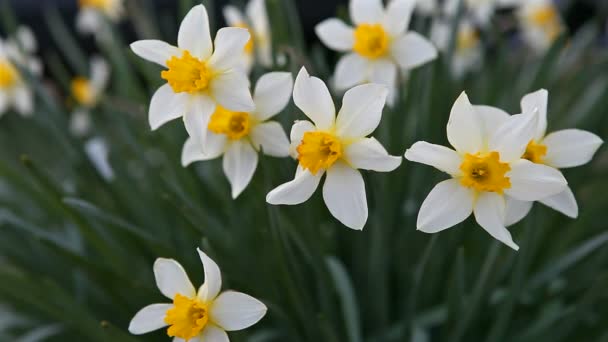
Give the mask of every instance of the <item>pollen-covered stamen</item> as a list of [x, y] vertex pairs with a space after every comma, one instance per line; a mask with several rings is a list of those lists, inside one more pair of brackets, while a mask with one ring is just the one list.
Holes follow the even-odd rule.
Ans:
[[248, 54], [252, 54], [254, 50], [254, 37], [253, 33], [251, 29], [246, 23], [242, 22], [235, 24], [234, 27], [235, 27], [247, 29], [250, 34], [250, 38], [246, 44], [244, 48], [244, 51]]
[[354, 41], [353, 50], [362, 56], [374, 59], [375, 58], [381, 57], [387, 54], [389, 47], [390, 40], [388, 35], [381, 24], [360, 24], [354, 31]]
[[170, 337], [178, 337], [187, 341], [192, 338], [198, 336], [205, 327], [209, 321], [208, 306], [197, 298], [189, 298], [179, 294], [176, 294], [173, 304], [173, 307], [167, 311], [164, 320], [169, 326], [167, 333]]
[[465, 154], [464, 159], [459, 169], [464, 173], [460, 181], [463, 186], [469, 187], [478, 191], [491, 192], [496, 192], [502, 194], [504, 189], [511, 188], [510, 180], [505, 174], [512, 168], [506, 163], [501, 163], [498, 152]]
[[547, 148], [545, 145], [538, 143], [534, 140], [531, 140], [528, 144], [525, 152], [522, 157], [522, 159], [526, 159], [534, 163], [542, 164], [544, 158], [547, 153]]
[[249, 114], [244, 112], [236, 112], [228, 110], [218, 105], [215, 111], [211, 117], [208, 126], [209, 130], [217, 134], [223, 134], [227, 135], [229, 139], [234, 140], [240, 139], [248, 135], [250, 131], [252, 123]]
[[184, 51], [182, 57], [178, 57], [174, 56], [166, 62], [168, 68], [169, 69], [161, 72], [161, 77], [167, 81], [175, 93], [186, 92], [193, 94], [198, 92], [205, 91], [208, 87], [213, 75], [211, 71], [208, 67], [205, 62], [193, 57], [188, 51]]
[[95, 101], [92, 87], [91, 87], [90, 83], [86, 78], [82, 77], [77, 77], [71, 81], [71, 90], [73, 98], [81, 105], [88, 106], [92, 105]]
[[0, 89], [6, 88], [10, 88], [12, 86], [17, 82], [19, 78], [19, 74], [17, 70], [10, 62], [6, 61], [0, 61]]
[[314, 131], [316, 132], [306, 132], [303, 137], [301, 144], [297, 148], [298, 157], [297, 158], [301, 167], [309, 170], [312, 174], [316, 174], [321, 169], [325, 170], [331, 167], [336, 161], [342, 157], [343, 153], [343, 146], [339, 139], [331, 133]]

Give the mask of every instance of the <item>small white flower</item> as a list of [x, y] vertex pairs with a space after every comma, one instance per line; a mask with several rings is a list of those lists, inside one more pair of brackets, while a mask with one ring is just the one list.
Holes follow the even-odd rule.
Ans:
[[70, 125], [70, 131], [77, 136], [84, 136], [90, 131], [91, 125], [90, 110], [97, 106], [107, 86], [110, 75], [110, 69], [106, 61], [99, 56], [95, 56], [91, 59], [90, 66], [89, 76], [79, 76], [74, 78], [71, 83], [71, 89], [72, 97], [76, 103], [76, 107], [71, 116]]
[[242, 28], [223, 28], [218, 31], [213, 44], [211, 40], [207, 11], [203, 5], [198, 5], [192, 8], [182, 22], [178, 33], [178, 48], [158, 40], [144, 40], [131, 43], [131, 49], [139, 56], [167, 68], [160, 76], [169, 82], [162, 86], [152, 97], [149, 110], [149, 126], [154, 130], [171, 120], [183, 117], [186, 128], [189, 134], [202, 148], [206, 149], [207, 129], [210, 118], [218, 104], [224, 108], [233, 111], [251, 112], [255, 108], [249, 89], [249, 81], [245, 73], [238, 68], [243, 49], [250, 38], [249, 32]]
[[76, 17], [76, 27], [79, 32], [83, 34], [93, 34], [99, 37], [110, 33], [105, 25], [106, 21], [116, 22], [120, 20], [124, 13], [124, 0], [79, 0], [79, 11]]
[[34, 34], [28, 26], [19, 26], [15, 32], [13, 37], [8, 38], [5, 46], [7, 57], [22, 68], [27, 69], [33, 76], [39, 76], [42, 74], [43, 68], [41, 61], [35, 54], [38, 48], [37, 42]]
[[32, 92], [22, 75], [17, 66], [10, 51], [15, 48], [1, 39], [0, 41], [0, 116], [6, 113], [10, 108], [14, 108], [17, 112], [24, 116], [28, 116], [33, 113], [34, 105], [34, 100]]
[[351, 0], [349, 8], [351, 20], [355, 27], [350, 27], [339, 19], [335, 18], [328, 19], [318, 24], [315, 29], [318, 36], [325, 45], [334, 50], [348, 53], [339, 60], [336, 68], [334, 78], [334, 86], [339, 90], [345, 90], [356, 85], [370, 82], [383, 84], [390, 88], [389, 101], [393, 99], [395, 90], [398, 80], [398, 68], [404, 71], [415, 68], [435, 59], [437, 55], [437, 51], [433, 44], [416, 32], [407, 32], [415, 1], [409, 0], [391, 0], [385, 9], [381, 0]]
[[[566, 129], [547, 134], [547, 119], [548, 91], [543, 89], [527, 95], [521, 100], [522, 112], [539, 112], [539, 120], [534, 135], [527, 145], [523, 158], [535, 163], [559, 169], [580, 166], [590, 162], [595, 153], [603, 143], [602, 139], [593, 133], [577, 129]], [[578, 214], [578, 206], [572, 190], [568, 187], [564, 191], [538, 200], [540, 202], [572, 218], [576, 218]], [[525, 217], [531, 208], [533, 202], [525, 202], [512, 199], [508, 201], [507, 224], [513, 224]]]
[[224, 16], [228, 25], [248, 29], [251, 35], [250, 39], [246, 44], [242, 58], [242, 65], [246, 73], [250, 71], [255, 60], [256, 60], [263, 66], [267, 68], [271, 67], [273, 63], [272, 58], [272, 40], [269, 22], [267, 14], [265, 0], [249, 0], [244, 13], [234, 6], [230, 5], [224, 7]]
[[293, 76], [287, 72], [272, 72], [262, 76], [257, 82], [254, 92], [253, 100], [256, 108], [250, 112], [236, 112], [217, 106], [208, 124], [208, 133], [207, 147], [204, 152], [194, 139], [190, 138], [185, 143], [182, 153], [182, 164], [186, 166], [193, 162], [213, 159], [223, 155], [223, 166], [224, 172], [231, 185], [233, 198], [237, 197], [248, 185], [257, 167], [258, 159], [258, 152], [261, 148], [266, 155], [277, 157], [289, 157], [289, 141], [282, 127], [278, 122], [269, 120], [285, 108], [290, 99], [293, 86]]
[[[421, 206], [417, 221], [417, 228], [423, 232], [435, 233], [451, 227], [463, 221], [473, 213], [478, 224], [492, 236], [512, 248], [518, 249], [505, 225], [506, 217], [506, 195], [519, 200], [534, 201], [562, 192], [567, 187], [567, 182], [558, 170], [544, 165], [536, 164], [521, 158], [528, 143], [534, 135], [538, 114], [534, 112], [510, 116], [498, 109], [485, 106], [472, 106], [466, 94], [462, 93], [452, 108], [447, 128], [448, 140], [455, 150], [442, 146], [421, 142], [415, 143], [405, 154], [406, 159], [432, 166], [448, 174], [453, 178], [443, 181], [434, 187]], [[506, 114], [508, 120], [502, 121]]]
[[296, 79], [293, 94], [294, 103], [311, 121], [297, 121], [291, 129], [291, 153], [299, 162], [294, 180], [279, 186], [270, 192], [266, 197], [267, 203], [293, 205], [302, 203], [310, 198], [318, 186], [323, 175], [327, 174], [323, 190], [323, 197], [326, 205], [332, 215], [349, 228], [361, 230], [366, 223], [368, 212], [364, 181], [359, 169], [387, 172], [394, 170], [401, 164], [401, 157], [390, 156], [376, 139], [367, 137], [379, 126], [388, 91], [386, 86], [372, 83], [358, 86], [347, 91], [344, 96], [342, 106], [337, 116], [332, 98], [325, 84], [318, 78], [309, 76], [305, 68], [302, 68]]
[[[482, 58], [482, 48], [479, 33], [477, 29], [470, 20], [464, 19], [459, 24], [458, 31], [456, 39], [454, 52], [451, 63], [451, 72], [458, 78], [462, 77], [465, 73], [474, 68], [479, 66]], [[431, 38], [441, 51], [447, 51], [450, 42], [451, 32], [451, 24], [447, 21], [438, 19], [434, 21], [431, 34]]]
[[518, 16], [524, 38], [530, 47], [532, 47], [538, 54], [546, 51], [565, 29], [559, 12], [554, 3], [550, 0], [520, 0], [520, 5], [518, 11]]
[[143, 334], [169, 326], [167, 332], [174, 342], [228, 342], [229, 338], [225, 331], [235, 331], [244, 329], [256, 323], [265, 315], [267, 308], [262, 302], [248, 295], [233, 291], [227, 291], [220, 293], [222, 282], [220, 270], [217, 264], [198, 248], [198, 252], [204, 268], [205, 282], [197, 291], [189, 279], [185, 271], [179, 263], [171, 259], [158, 258], [154, 264], [154, 273], [157, 285], [162, 294], [174, 302], [170, 304], [154, 304], [144, 307], [134, 316], [129, 325], [129, 332], [138, 335]]

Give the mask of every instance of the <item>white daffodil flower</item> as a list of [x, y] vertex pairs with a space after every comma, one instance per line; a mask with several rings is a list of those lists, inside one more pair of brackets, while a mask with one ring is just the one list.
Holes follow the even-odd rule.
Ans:
[[198, 248], [198, 252], [204, 268], [205, 282], [197, 291], [191, 282], [182, 266], [173, 259], [158, 258], [154, 264], [154, 273], [157, 285], [162, 294], [174, 301], [172, 304], [153, 304], [145, 307], [135, 314], [129, 325], [129, 332], [136, 335], [143, 334], [169, 326], [167, 333], [170, 337], [174, 337], [173, 342], [229, 342], [227, 331], [235, 331], [244, 329], [256, 323], [265, 315], [267, 308], [262, 302], [246, 294], [233, 291], [227, 291], [220, 293], [222, 282], [220, 270], [217, 264]]
[[34, 101], [32, 92], [18, 68], [17, 63], [12, 57], [11, 51], [15, 48], [0, 39], [0, 117], [7, 112], [10, 108], [14, 108], [17, 112], [23, 116], [29, 116], [33, 113], [34, 105]]
[[90, 62], [90, 67], [89, 76], [78, 76], [73, 79], [71, 83], [71, 89], [72, 97], [77, 104], [71, 116], [70, 123], [70, 132], [76, 136], [83, 136], [89, 133], [91, 128], [91, 121], [90, 112], [99, 102], [107, 86], [110, 75], [110, 70], [109, 66], [105, 60], [98, 56], [93, 56]]
[[407, 32], [415, 1], [411, 0], [391, 0], [385, 9], [381, 0], [351, 0], [349, 5], [350, 15], [354, 28], [347, 25], [339, 19], [333, 18], [325, 20], [316, 26], [315, 31], [322, 42], [332, 50], [348, 53], [341, 58], [336, 66], [334, 77], [334, 85], [337, 90], [345, 90], [359, 84], [364, 84], [369, 82], [383, 84], [389, 87], [389, 104], [393, 102], [396, 87], [398, 80], [398, 68], [404, 71], [415, 68], [435, 59], [438, 52], [431, 42], [416, 32]]
[[337, 116], [332, 98], [326, 85], [318, 78], [310, 76], [303, 67], [297, 77], [294, 88], [293, 97], [295, 104], [311, 121], [297, 121], [291, 129], [291, 154], [299, 163], [294, 180], [279, 186], [270, 192], [266, 197], [267, 203], [291, 205], [303, 203], [310, 198], [318, 186], [323, 175], [327, 174], [323, 189], [323, 197], [326, 205], [332, 215], [349, 228], [360, 230], [364, 227], [368, 216], [365, 185], [359, 169], [387, 172], [394, 170], [401, 164], [401, 157], [390, 156], [380, 143], [374, 138], [367, 138], [379, 125], [388, 92], [386, 86], [372, 83], [358, 86], [347, 91], [344, 96], [342, 106]]
[[519, 0], [518, 16], [520, 23], [523, 36], [528, 45], [538, 53], [542, 53], [546, 51], [565, 29], [558, 9], [554, 3], [550, 0]]
[[[460, 78], [470, 70], [479, 66], [482, 59], [482, 47], [479, 33], [477, 29], [470, 20], [463, 19], [459, 24], [458, 30], [456, 38], [455, 47], [450, 67], [452, 72], [455, 77]], [[451, 24], [447, 21], [437, 19], [433, 24], [431, 36], [432, 41], [437, 45], [440, 50], [444, 52], [448, 50], [451, 36]]]
[[204, 149], [206, 148], [207, 128], [209, 120], [217, 105], [229, 110], [239, 112], [251, 112], [255, 108], [249, 89], [249, 81], [245, 73], [238, 67], [243, 50], [251, 35], [246, 29], [230, 27], [220, 29], [217, 33], [214, 44], [211, 40], [207, 11], [203, 5], [198, 5], [192, 8], [182, 22], [178, 34], [178, 48], [158, 40], [141, 40], [131, 44], [131, 49], [139, 56], [169, 69], [161, 72], [161, 77], [167, 81], [152, 97], [149, 110], [149, 123], [153, 130], [174, 119], [182, 117], [189, 135]]
[[417, 229], [427, 233], [435, 233], [451, 227], [463, 221], [473, 213], [478, 224], [492, 236], [515, 250], [518, 249], [505, 225], [506, 215], [506, 195], [519, 200], [534, 201], [562, 192], [567, 187], [567, 182], [558, 170], [544, 165], [536, 164], [521, 158], [534, 134], [539, 113], [533, 112], [510, 116], [506, 121], [496, 124], [507, 114], [498, 109], [485, 106], [472, 106], [464, 91], [452, 108], [447, 126], [447, 134], [448, 140], [455, 150], [446, 147], [425, 142], [418, 142], [405, 152], [405, 159], [432, 166], [449, 174], [452, 178], [436, 185], [424, 201], [420, 209], [417, 221]]
[[93, 34], [98, 36], [110, 33], [106, 25], [106, 21], [117, 22], [121, 19], [124, 13], [124, 0], [78, 0], [79, 11], [76, 17], [76, 27], [79, 32], [83, 34]]
[[252, 178], [258, 163], [258, 152], [261, 148], [265, 154], [276, 157], [289, 157], [289, 141], [282, 127], [278, 122], [269, 120], [283, 110], [290, 100], [293, 86], [293, 76], [287, 72], [272, 72], [264, 75], [258, 80], [254, 91], [253, 100], [256, 108], [250, 112], [236, 112], [217, 106], [208, 124], [208, 133], [207, 147], [204, 152], [194, 139], [190, 138], [185, 143], [182, 153], [182, 164], [186, 166], [193, 162], [214, 159], [223, 155], [223, 170], [232, 187], [232, 197], [236, 198], [247, 186]]
[[39, 76], [42, 74], [43, 68], [41, 61], [36, 55], [38, 49], [38, 45], [34, 34], [30, 28], [26, 26], [19, 26], [16, 30], [13, 36], [8, 38], [5, 47], [7, 56], [20, 67], [26, 69], [34, 76]]
[[236, 6], [229, 5], [224, 7], [223, 11], [225, 19], [228, 25], [234, 27], [241, 27], [249, 30], [251, 37], [245, 46], [242, 58], [242, 66], [248, 74], [256, 60], [263, 66], [267, 68], [271, 67], [273, 63], [270, 26], [266, 9], [265, 0], [250, 0], [247, 5], [243, 14]]
[[[530, 140], [522, 157], [534, 163], [544, 165], [558, 169], [575, 167], [583, 165], [591, 161], [595, 153], [603, 143], [602, 139], [593, 133], [577, 129], [566, 129], [546, 134], [547, 124], [548, 90], [541, 89], [524, 97], [521, 102], [523, 113], [536, 111], [540, 114], [533, 138]], [[568, 186], [563, 192], [537, 200], [543, 204], [573, 218], [578, 217], [578, 206], [574, 194]], [[507, 224], [513, 224], [525, 217], [531, 209], [533, 202], [518, 201], [512, 198], [508, 203], [507, 218]]]

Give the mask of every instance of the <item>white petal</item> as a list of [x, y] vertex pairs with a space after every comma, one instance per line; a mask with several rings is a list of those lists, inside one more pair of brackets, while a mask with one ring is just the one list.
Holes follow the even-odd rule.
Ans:
[[357, 25], [367, 23], [373, 24], [374, 23], [380, 23], [384, 16], [384, 8], [381, 0], [351, 0], [349, 4], [349, 10], [352, 21]]
[[406, 34], [398, 38], [393, 44], [391, 50], [392, 56], [402, 69], [413, 69], [429, 62], [437, 58], [437, 49], [431, 42], [419, 34], [414, 32], [409, 32]]
[[185, 167], [194, 162], [199, 161], [204, 161], [214, 159], [222, 155], [224, 152], [227, 141], [226, 135], [222, 134], [216, 134], [209, 132], [207, 136], [207, 143], [204, 149], [195, 139], [189, 137], [186, 141], [182, 150], [181, 161], [183, 166]]
[[212, 321], [227, 331], [233, 331], [245, 329], [255, 324], [266, 314], [267, 308], [263, 303], [255, 298], [243, 293], [232, 291], [228, 291], [220, 294], [215, 300], [210, 310], [210, 314]]
[[140, 57], [144, 59], [158, 64], [164, 67], [167, 67], [167, 61], [171, 59], [174, 56], [181, 57], [182, 53], [180, 49], [160, 40], [141, 40], [135, 42], [130, 45], [131, 50]]
[[475, 218], [478, 224], [491, 235], [491, 236], [517, 251], [519, 248], [513, 241], [510, 233], [504, 224], [505, 220], [505, 211], [506, 205], [504, 197], [496, 193], [488, 192], [480, 192], [478, 196], [474, 211]]
[[566, 189], [567, 182], [559, 170], [545, 165], [533, 163], [527, 160], [520, 160], [511, 164], [511, 170], [505, 175], [510, 178], [511, 187], [505, 190], [506, 194], [520, 200], [529, 201], [539, 200], [549, 196], [554, 195]]
[[15, 109], [23, 116], [28, 116], [32, 114], [34, 109], [34, 101], [32, 93], [25, 85], [14, 88], [12, 96], [13, 96], [13, 101]]
[[386, 13], [385, 26], [387, 30], [391, 35], [396, 36], [403, 34], [409, 25], [412, 14], [417, 1], [415, 0], [391, 0], [388, 4], [386, 9]]
[[544, 159], [545, 164], [558, 168], [568, 168], [583, 165], [591, 161], [592, 158], [603, 142], [601, 138], [594, 134], [586, 131], [575, 129], [569, 129], [550, 133], [542, 142], [547, 148], [547, 153]]
[[174, 306], [171, 304], [152, 304], [143, 308], [135, 314], [130, 323], [128, 329], [131, 334], [138, 335], [143, 334], [160, 329], [168, 325], [164, 320], [167, 311]]
[[331, 214], [342, 223], [351, 229], [362, 230], [368, 218], [368, 211], [364, 181], [362, 176], [358, 170], [352, 168], [341, 162], [337, 162], [332, 167], [327, 170], [327, 175], [323, 189], [323, 195], [324, 201]]
[[355, 53], [350, 53], [342, 57], [341, 57], [336, 66], [334, 77], [334, 87], [339, 90], [344, 90], [365, 82], [368, 77], [367, 73], [369, 61]]
[[213, 49], [210, 33], [208, 15], [205, 6], [201, 5], [196, 5], [187, 14], [181, 23], [178, 34], [178, 46], [180, 49], [187, 50], [195, 57], [201, 60], [207, 60], [212, 53]]
[[338, 51], [344, 52], [352, 50], [354, 42], [354, 32], [353, 28], [345, 24], [342, 20], [335, 18], [329, 18], [316, 25], [315, 30], [316, 34], [323, 43], [325, 45], [331, 49]]
[[196, 140], [199, 145], [203, 148], [203, 152], [206, 154], [207, 140], [209, 132], [207, 127], [211, 116], [215, 110], [216, 106], [212, 99], [211, 99], [206, 96], [196, 96], [198, 97], [191, 98], [184, 116], [183, 117], [184, 124], [189, 136]]
[[489, 106], [481, 105], [474, 105], [473, 107], [477, 113], [478, 117], [482, 122], [483, 132], [483, 136], [488, 138], [494, 135], [497, 130], [509, 119], [510, 115], [506, 112], [498, 108]]
[[392, 61], [388, 59], [379, 59], [371, 62], [370, 67], [369, 81], [375, 83], [383, 84], [387, 86], [391, 90], [397, 86], [397, 81], [398, 69], [396, 64]]
[[410, 161], [420, 163], [434, 167], [455, 177], [459, 176], [461, 173], [460, 166], [462, 163], [462, 158], [457, 152], [447, 147], [446, 147], [421, 141], [416, 143], [406, 151], [405, 158]]
[[107, 62], [102, 58], [97, 56], [92, 58], [91, 63], [91, 86], [97, 94], [98, 97], [105, 89], [107, 85], [110, 75], [110, 68]]
[[183, 116], [188, 110], [190, 98], [189, 94], [185, 93], [175, 93], [169, 84], [165, 84], [158, 89], [152, 97], [149, 109], [149, 123], [152, 130], [156, 130], [163, 125], [168, 122]]
[[240, 61], [245, 46], [251, 37], [249, 32], [247, 29], [234, 27], [225, 27], [218, 31], [214, 42], [215, 46], [214, 52], [208, 62], [210, 67], [215, 71], [224, 71], [236, 67]]
[[91, 116], [88, 110], [83, 108], [78, 108], [71, 114], [69, 126], [70, 132], [75, 136], [79, 137], [83, 137], [87, 135], [91, 131], [92, 123]]
[[191, 298], [196, 295], [196, 291], [182, 266], [176, 261], [172, 259], [158, 258], [155, 262], [153, 268], [157, 286], [163, 295], [173, 300], [177, 293], [178, 294]]
[[222, 281], [220, 270], [217, 264], [210, 258], [201, 250], [197, 248], [198, 253], [204, 268], [204, 284], [198, 294], [198, 297], [204, 302], [212, 301], [217, 297], [221, 289]]
[[304, 134], [307, 132], [316, 130], [315, 126], [310, 122], [306, 120], [300, 120], [295, 122], [291, 129], [290, 136], [291, 143], [290, 144], [290, 154], [293, 158], [297, 158], [297, 153], [296, 148], [301, 144]]
[[255, 107], [249, 88], [249, 80], [245, 74], [236, 70], [231, 70], [215, 76], [211, 82], [210, 88], [212, 97], [221, 105], [225, 108], [234, 111], [249, 112], [253, 111]]
[[91, 34], [100, 31], [102, 26], [104, 23], [104, 19], [98, 11], [91, 9], [86, 8], [79, 11], [76, 18], [76, 28], [80, 33], [87, 34]]
[[488, 148], [491, 151], [499, 151], [501, 162], [509, 162], [519, 160], [525, 152], [528, 144], [533, 138], [538, 118], [538, 114], [533, 113], [529, 114], [520, 114], [511, 116], [489, 137]]
[[365, 137], [372, 133], [379, 125], [382, 115], [382, 111], [384, 107], [388, 93], [387, 87], [383, 85], [370, 83], [358, 86], [351, 89], [346, 92], [343, 98], [343, 103], [336, 120], [336, 134], [344, 139]]
[[506, 196], [506, 202], [505, 225], [507, 227], [517, 223], [523, 219], [529, 212], [532, 208], [534, 202], [528, 201], [523, 201], [517, 200], [509, 196]]
[[230, 342], [227, 333], [223, 329], [211, 324], [205, 325], [205, 327], [200, 336], [197, 340], [190, 340], [187, 342]]
[[303, 66], [296, 79], [293, 94], [293, 100], [297, 107], [304, 112], [304, 114], [312, 120], [318, 129], [325, 130], [329, 129], [333, 126], [335, 118], [335, 109], [333, 100], [325, 83], [317, 77], [311, 77]]
[[456, 101], [452, 107], [449, 120], [447, 126], [447, 136], [450, 143], [459, 153], [474, 153], [479, 152], [483, 145], [483, 131], [482, 122], [470, 102], [465, 92], [463, 92]]
[[344, 152], [344, 158], [353, 168], [360, 169], [371, 170], [381, 172], [390, 172], [397, 168], [401, 163], [402, 159], [403, 158], [389, 155], [382, 145], [373, 137], [360, 140], [347, 146]]
[[291, 73], [287, 72], [270, 72], [260, 77], [256, 84], [253, 97], [253, 100], [255, 104], [255, 115], [257, 120], [264, 121], [274, 116], [284, 109], [290, 101], [293, 88], [293, 78]]
[[311, 174], [308, 170], [300, 170], [300, 171], [296, 173], [296, 177], [291, 181], [283, 184], [274, 189], [267, 194], [266, 200], [269, 204], [280, 205], [294, 205], [302, 203], [309, 199], [315, 191], [321, 179], [323, 172], [319, 171], [316, 175]]
[[250, 135], [252, 143], [253, 143], [256, 149], [262, 148], [264, 154], [276, 157], [285, 157], [289, 156], [290, 143], [282, 126], [277, 122], [271, 121], [256, 125], [252, 130]]
[[243, 139], [232, 142], [229, 144], [223, 159], [223, 170], [231, 185], [233, 199], [238, 197], [250, 182], [257, 167], [258, 161], [258, 154], [247, 140]]
[[576, 199], [571, 189], [568, 186], [565, 190], [555, 195], [554, 195], [541, 199], [540, 202], [549, 207], [560, 212], [569, 217], [574, 218], [578, 218], [578, 207]]
[[474, 191], [468, 188], [461, 186], [457, 179], [450, 179], [438, 183], [431, 191], [422, 204], [417, 219], [417, 229], [427, 233], [436, 233], [451, 227], [465, 220], [472, 213], [474, 198]]
[[106, 141], [98, 137], [87, 140], [84, 146], [85, 153], [90, 160], [94, 166], [96, 170], [106, 181], [110, 181], [114, 179], [114, 172], [112, 167], [109, 162], [109, 149]]
[[534, 139], [539, 140], [543, 138], [545, 134], [547, 126], [547, 118], [548, 96], [548, 90], [542, 89], [532, 93], [528, 94], [522, 98], [521, 105], [522, 113], [538, 113], [538, 122], [537, 126], [535, 130]]
[[228, 5], [223, 8], [223, 14], [227, 24], [230, 26], [236, 26], [241, 24], [246, 23], [246, 21], [242, 14], [240, 10], [234, 6], [230, 5]]

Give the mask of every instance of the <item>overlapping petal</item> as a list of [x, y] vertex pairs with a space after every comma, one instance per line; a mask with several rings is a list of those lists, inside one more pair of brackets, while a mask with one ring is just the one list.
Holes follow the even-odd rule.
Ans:
[[228, 146], [223, 159], [223, 170], [231, 185], [232, 193], [232, 197], [237, 198], [250, 182], [257, 167], [258, 161], [258, 154], [247, 140], [237, 140], [230, 143]]
[[266, 306], [259, 300], [243, 293], [232, 291], [227, 291], [220, 294], [215, 300], [210, 310], [211, 319], [224, 330], [229, 331], [235, 331], [244, 329], [251, 326], [259, 321], [265, 314], [267, 310]]
[[180, 49], [187, 50], [195, 57], [201, 60], [206, 60], [211, 56], [213, 49], [209, 27], [209, 21], [206, 8], [202, 5], [196, 5], [187, 14], [181, 23], [178, 34], [178, 46]]
[[308, 170], [299, 169], [294, 180], [283, 184], [274, 189], [266, 195], [266, 201], [270, 204], [281, 205], [294, 205], [302, 203], [309, 199], [315, 191], [318, 186], [324, 172], [319, 172], [315, 175], [311, 174]]
[[327, 87], [323, 81], [316, 77], [311, 77], [308, 73], [305, 68], [302, 68], [297, 76], [294, 87], [293, 98], [295, 105], [308, 117], [312, 120], [318, 129], [325, 130], [329, 129], [333, 126], [335, 118], [335, 107], [331, 96]]
[[475, 195], [473, 190], [461, 186], [458, 180], [454, 179], [450, 179], [438, 183], [431, 191], [422, 204], [418, 214], [417, 223], [417, 229], [427, 233], [436, 233], [451, 227], [465, 220], [472, 213]]
[[459, 176], [461, 173], [460, 166], [462, 163], [462, 158], [457, 152], [449, 148], [442, 146], [421, 141], [415, 143], [412, 147], [407, 150], [405, 154], [405, 158], [412, 162], [416, 162], [432, 166], [455, 177]]
[[182, 266], [176, 261], [172, 259], [158, 258], [155, 262], [153, 268], [157, 286], [163, 295], [172, 300], [173, 300], [176, 294], [180, 294], [187, 297], [194, 297], [196, 293], [195, 289]]
[[449, 143], [460, 153], [474, 153], [479, 152], [484, 142], [482, 122], [470, 102], [467, 95], [463, 92], [456, 101], [452, 107], [449, 120], [447, 126], [447, 135]]
[[358, 138], [367, 136], [373, 132], [379, 124], [382, 116], [382, 111], [384, 107], [388, 93], [387, 86], [376, 84], [365, 84], [353, 88], [347, 91], [344, 96], [342, 106], [336, 120], [336, 134], [341, 137], [346, 139], [351, 138]]
[[264, 121], [276, 115], [286, 107], [290, 100], [293, 88], [293, 78], [290, 72], [272, 72], [263, 75], [257, 82], [255, 88], [253, 98], [255, 105], [255, 110], [254, 115], [257, 120]]
[[272, 121], [256, 125], [250, 133], [251, 141], [257, 150], [262, 149], [264, 154], [277, 157], [285, 157], [289, 156], [289, 151], [290, 143], [281, 125], [277, 122]]
[[401, 157], [391, 156], [377, 140], [373, 138], [368, 138], [362, 139], [347, 146], [344, 152], [344, 158], [352, 168], [370, 170], [380, 172], [390, 172], [400, 166], [402, 160]]
[[493, 237], [515, 250], [519, 250], [519, 246], [514, 242], [510, 233], [504, 224], [505, 220], [506, 205], [504, 197], [496, 193], [488, 192], [483, 192], [478, 194], [478, 196], [474, 210], [474, 215], [477, 223]]
[[510, 180], [510, 187], [505, 189], [505, 193], [519, 200], [528, 201], [534, 201], [542, 199], [546, 197], [554, 195], [566, 189], [567, 185], [567, 181], [559, 170], [542, 164], [536, 164], [524, 159], [520, 160], [510, 164], [511, 170], [506, 175]]
[[602, 144], [603, 142], [601, 138], [594, 134], [589, 132], [577, 129], [568, 129], [550, 133], [542, 142], [547, 148], [547, 153], [544, 159], [545, 164], [558, 168], [568, 168], [583, 165], [591, 161], [592, 157]]

